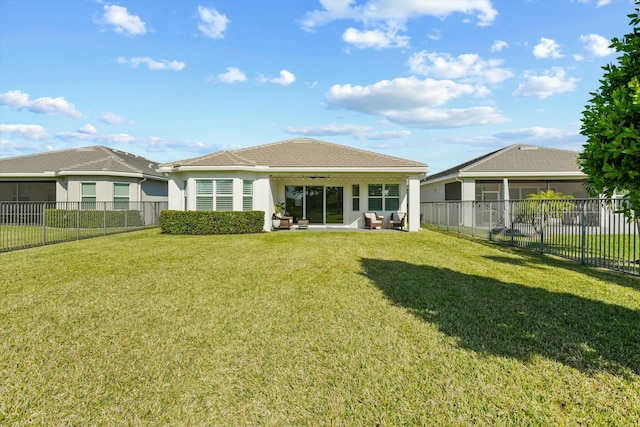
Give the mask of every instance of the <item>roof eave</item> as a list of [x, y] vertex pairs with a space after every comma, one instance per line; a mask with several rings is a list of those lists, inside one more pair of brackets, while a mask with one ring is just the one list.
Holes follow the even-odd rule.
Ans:
[[240, 171], [260, 172], [269, 173], [307, 173], [311, 172], [320, 173], [398, 173], [406, 174], [408, 173], [417, 174], [425, 174], [427, 171], [427, 167], [419, 167], [415, 166], [407, 167], [382, 167], [378, 168], [370, 167], [280, 167], [258, 166], [248, 166], [244, 165], [240, 166], [181, 166], [164, 166], [159, 168], [160, 171], [169, 173], [188, 172], [217, 172]]

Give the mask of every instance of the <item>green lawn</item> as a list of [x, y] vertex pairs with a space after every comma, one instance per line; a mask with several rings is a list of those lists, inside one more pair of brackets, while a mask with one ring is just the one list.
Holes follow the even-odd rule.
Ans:
[[426, 230], [416, 233], [375, 233], [283, 232], [233, 236], [170, 236], [153, 229], [0, 254], [0, 425], [305, 425], [386, 426], [409, 425], [634, 425], [640, 417], [640, 281], [636, 278], [589, 268], [533, 253]]

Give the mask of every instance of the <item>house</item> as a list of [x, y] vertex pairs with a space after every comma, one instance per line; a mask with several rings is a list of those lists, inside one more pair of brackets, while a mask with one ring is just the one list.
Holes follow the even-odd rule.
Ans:
[[283, 203], [287, 215], [293, 217], [294, 223], [303, 218], [309, 220], [310, 226], [364, 228], [363, 212], [375, 212], [387, 218], [394, 211], [408, 212], [408, 231], [419, 230], [420, 179], [426, 175], [427, 164], [308, 138], [298, 138], [230, 151], [223, 151], [199, 157], [159, 165], [161, 170], [169, 175], [169, 210], [259, 210], [265, 212], [264, 229], [269, 231], [276, 204]]
[[510, 218], [509, 201], [526, 199], [529, 194], [535, 194], [541, 191], [553, 190], [577, 198], [587, 198], [588, 194], [584, 188], [585, 175], [578, 165], [578, 152], [523, 144], [515, 144], [468, 161], [423, 179], [421, 183], [421, 200], [424, 204], [421, 213], [425, 221], [433, 222], [438, 208], [426, 202], [460, 201], [455, 206], [450, 205], [446, 213], [438, 214], [441, 221], [443, 214], [451, 224], [459, 224], [465, 226], [505, 226]]
[[0, 202], [82, 202], [86, 205], [93, 205], [97, 202], [110, 202], [122, 206], [139, 202], [167, 202], [167, 177], [157, 170], [157, 163], [139, 156], [102, 146], [90, 146], [0, 159]]
[[579, 153], [573, 151], [522, 144], [515, 144], [463, 163], [423, 179], [421, 183], [421, 202], [444, 201], [485, 201], [526, 199], [529, 194], [535, 194], [542, 190], [552, 190], [578, 198], [585, 198], [589, 196], [584, 188], [583, 183], [586, 176], [581, 170], [577, 162]]

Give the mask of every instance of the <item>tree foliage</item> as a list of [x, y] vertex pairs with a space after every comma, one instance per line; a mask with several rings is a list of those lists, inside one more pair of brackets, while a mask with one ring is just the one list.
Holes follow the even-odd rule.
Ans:
[[629, 15], [632, 31], [620, 39], [613, 38], [610, 47], [615, 49], [618, 54], [618, 64], [608, 64], [602, 68], [605, 72], [597, 92], [592, 92], [590, 100], [583, 113], [581, 132], [588, 139], [579, 157], [579, 162], [583, 172], [587, 175], [586, 188], [593, 196], [601, 194], [611, 197], [617, 192], [630, 199], [630, 203], [621, 209], [629, 218], [633, 218], [636, 211], [640, 216], [640, 84], [638, 80], [640, 71], [640, 0], [635, 0], [635, 13]]

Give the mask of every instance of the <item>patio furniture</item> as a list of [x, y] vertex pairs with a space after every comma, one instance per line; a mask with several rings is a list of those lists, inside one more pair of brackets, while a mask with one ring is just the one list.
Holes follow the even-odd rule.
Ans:
[[404, 230], [405, 227], [406, 213], [402, 212], [393, 212], [390, 216], [388, 220], [388, 228], [390, 229], [394, 229], [398, 228], [402, 230]]
[[308, 229], [309, 221], [308, 219], [301, 219], [297, 221], [298, 227], [298, 229], [304, 230]]
[[275, 214], [273, 219], [277, 219], [280, 221], [279, 224], [278, 229], [291, 229], [292, 225], [293, 225], [294, 219], [292, 216], [283, 216], [279, 214]]
[[377, 213], [373, 212], [365, 212], [363, 214], [365, 221], [365, 228], [373, 229], [376, 228], [383, 228], [384, 222], [384, 217], [377, 215]]

